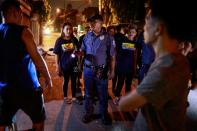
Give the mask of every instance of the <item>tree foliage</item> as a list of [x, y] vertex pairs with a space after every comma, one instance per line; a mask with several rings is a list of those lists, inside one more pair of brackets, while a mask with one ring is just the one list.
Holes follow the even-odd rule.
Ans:
[[32, 12], [37, 13], [38, 13], [42, 21], [45, 22], [49, 19], [50, 14], [51, 10], [51, 8], [47, 1], [45, 0], [43, 1], [32, 1], [31, 0], [30, 5], [32, 9]]
[[103, 7], [107, 6], [111, 9], [109, 10], [113, 10], [112, 15], [117, 16], [117, 18], [118, 22], [123, 23], [129, 23], [135, 21], [142, 21], [144, 18], [145, 13], [144, 4], [146, 0], [102, 0], [102, 5]]
[[118, 0], [112, 0], [112, 8], [114, 8], [115, 12], [116, 13], [118, 17], [120, 22], [130, 22], [134, 17], [135, 10], [136, 6], [135, 8], [136, 1], [134, 0], [120, 0], [122, 1]]

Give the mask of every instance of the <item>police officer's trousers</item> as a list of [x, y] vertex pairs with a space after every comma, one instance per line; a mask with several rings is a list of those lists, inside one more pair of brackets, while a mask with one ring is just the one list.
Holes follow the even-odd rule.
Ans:
[[93, 113], [94, 108], [93, 105], [93, 100], [95, 95], [95, 89], [96, 89], [98, 94], [96, 94], [98, 96], [99, 100], [99, 110], [101, 114], [103, 114], [107, 112], [108, 104], [108, 80], [106, 79], [100, 79], [96, 77], [96, 73], [95, 73], [94, 69], [86, 67], [84, 67], [84, 78], [85, 94], [85, 109], [86, 113]]

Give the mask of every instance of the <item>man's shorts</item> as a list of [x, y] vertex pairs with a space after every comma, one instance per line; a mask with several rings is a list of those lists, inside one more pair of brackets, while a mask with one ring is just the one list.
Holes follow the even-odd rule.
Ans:
[[3, 89], [0, 93], [0, 126], [10, 125], [12, 123], [12, 119], [16, 112], [20, 109], [22, 109], [31, 119], [33, 123], [39, 123], [44, 121], [46, 116], [45, 113], [44, 102], [43, 98], [42, 89], [40, 86], [38, 89], [31, 89], [31, 90], [16, 88], [7, 88]]

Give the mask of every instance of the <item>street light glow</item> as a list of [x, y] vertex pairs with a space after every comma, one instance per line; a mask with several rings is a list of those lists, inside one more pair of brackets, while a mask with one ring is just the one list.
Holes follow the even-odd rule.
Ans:
[[56, 13], [60, 13], [61, 9], [60, 11], [60, 8], [57, 8], [56, 11]]
[[47, 27], [43, 29], [43, 33], [47, 35], [51, 34], [52, 31], [51, 30], [49, 27]]

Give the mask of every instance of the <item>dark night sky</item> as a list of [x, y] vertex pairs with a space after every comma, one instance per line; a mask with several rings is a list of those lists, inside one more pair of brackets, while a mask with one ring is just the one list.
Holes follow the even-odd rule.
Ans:
[[96, 7], [94, 6], [98, 7], [98, 0], [48, 0], [50, 5], [52, 9], [52, 14], [54, 14], [56, 10], [56, 8], [62, 8], [66, 7], [67, 4], [70, 3], [72, 4], [74, 10], [75, 9], [79, 9], [77, 10], [81, 11], [86, 7], [91, 6]]

